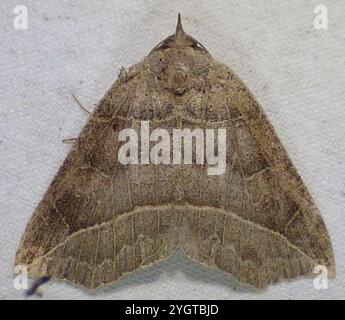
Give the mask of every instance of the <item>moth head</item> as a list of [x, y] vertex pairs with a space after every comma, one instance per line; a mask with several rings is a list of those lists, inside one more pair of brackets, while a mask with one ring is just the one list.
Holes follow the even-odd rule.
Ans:
[[196, 50], [200, 50], [209, 55], [208, 51], [207, 50], [203, 45], [191, 36], [185, 33], [185, 32], [182, 25], [180, 12], [178, 16], [177, 24], [175, 33], [162, 41], [156, 46], [151, 50], [150, 54], [154, 52], [161, 51], [162, 51], [168, 48], [192, 48]]

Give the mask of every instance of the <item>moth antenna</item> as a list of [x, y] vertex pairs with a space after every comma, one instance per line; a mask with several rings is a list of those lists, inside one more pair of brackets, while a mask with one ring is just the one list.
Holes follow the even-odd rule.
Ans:
[[185, 34], [182, 24], [181, 19], [181, 15], [182, 14], [178, 13], [178, 17], [176, 29], [175, 33], [175, 37], [177, 38], [183, 35], [185, 35]]

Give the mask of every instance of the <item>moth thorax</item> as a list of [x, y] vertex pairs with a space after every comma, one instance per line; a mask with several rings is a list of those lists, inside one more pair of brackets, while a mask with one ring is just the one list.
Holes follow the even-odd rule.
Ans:
[[168, 73], [169, 71], [168, 78], [168, 86], [171, 91], [177, 96], [182, 95], [184, 94], [190, 82], [189, 69], [182, 65], [181, 66], [172, 68], [169, 68]]

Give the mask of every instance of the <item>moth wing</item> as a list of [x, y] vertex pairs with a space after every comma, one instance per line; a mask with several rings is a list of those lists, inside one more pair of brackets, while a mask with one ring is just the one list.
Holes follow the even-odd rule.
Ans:
[[187, 229], [184, 250], [189, 257], [206, 265], [218, 268], [230, 274], [242, 283], [261, 288], [283, 279], [289, 279], [301, 276], [312, 276], [316, 265], [322, 265], [327, 268], [329, 277], [335, 276], [335, 267], [331, 241], [323, 220], [311, 196], [288, 156], [263, 110], [249, 90], [231, 70], [222, 64], [211, 61], [208, 73], [213, 87], [220, 90], [208, 93], [213, 105], [226, 105], [232, 120], [228, 124], [229, 140], [232, 150], [228, 152], [227, 171], [224, 176], [208, 177], [208, 191], [219, 190], [207, 197], [217, 204], [200, 208], [197, 214], [191, 209], [186, 216]]
[[[129, 110], [133, 105], [145, 103], [139, 92], [145, 85], [140, 75], [140, 64], [119, 78], [104, 97], [84, 128], [70, 152], [35, 211], [27, 227], [16, 255], [16, 265], [27, 265], [29, 274], [35, 277], [50, 276], [67, 280], [91, 288], [116, 280], [126, 273], [144, 265], [148, 265], [170, 254], [171, 246], [164, 237], [157, 234], [160, 223], [158, 214], [153, 210], [133, 211], [135, 205], [130, 186], [133, 182], [133, 168], [118, 163], [118, 151], [119, 147], [118, 136], [120, 130], [131, 126], [127, 117]], [[165, 230], [161, 229], [161, 234], [170, 229], [168, 225]]]

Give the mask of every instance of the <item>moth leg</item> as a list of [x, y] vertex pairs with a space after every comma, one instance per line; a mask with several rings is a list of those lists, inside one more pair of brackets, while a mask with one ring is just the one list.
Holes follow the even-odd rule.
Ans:
[[39, 287], [49, 281], [51, 277], [49, 276], [44, 276], [39, 278], [35, 281], [34, 281], [30, 288], [25, 292], [26, 297], [36, 294], [41, 297], [41, 293], [38, 291]]
[[68, 144], [73, 143], [78, 139], [76, 138], [65, 138], [67, 139], [63, 139], [62, 142]]
[[78, 104], [81, 109], [90, 115], [93, 113], [90, 111], [85, 107], [84, 107], [80, 101], [73, 92], [71, 94], [72, 96]]
[[[82, 110], [90, 115], [93, 113], [90, 111], [85, 107], [84, 107], [80, 101], [73, 92], [71, 94], [74, 99], [78, 104], [79, 106]], [[73, 143], [78, 139], [76, 138], [65, 138], [67, 139], [63, 139], [62, 142], [68, 144]]]

